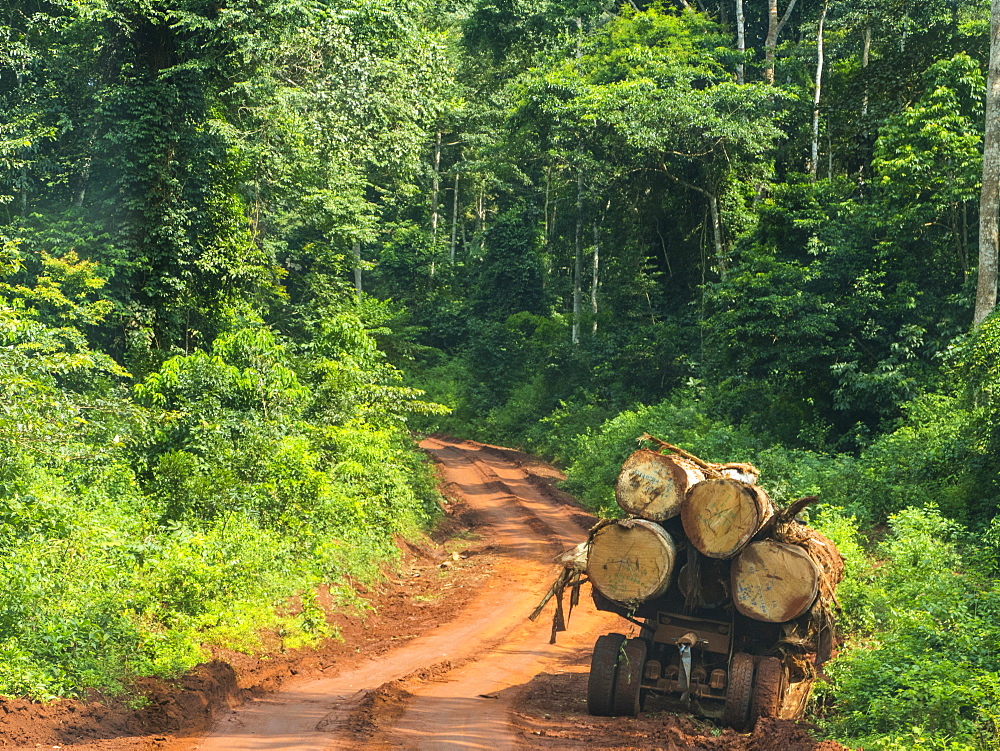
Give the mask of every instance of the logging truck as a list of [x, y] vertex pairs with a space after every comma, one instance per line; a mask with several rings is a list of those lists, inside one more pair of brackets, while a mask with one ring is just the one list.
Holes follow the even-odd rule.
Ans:
[[603, 521], [594, 527], [576, 555], [565, 559], [561, 586], [575, 586], [589, 579], [596, 608], [617, 613], [632, 624], [631, 638], [618, 632], [599, 637], [594, 648], [588, 684], [588, 711], [600, 716], [636, 716], [648, 695], [659, 694], [678, 700], [693, 711], [741, 731], [753, 725], [759, 717], [799, 718], [803, 713], [816, 670], [832, 653], [834, 634], [832, 611], [835, 589], [843, 574], [843, 561], [833, 542], [795, 518], [814, 498], [803, 498], [780, 511], [756, 483], [759, 473], [751, 464], [711, 464], [647, 434], [640, 439], [654, 442], [660, 450], [640, 449], [627, 459], [616, 483], [616, 501], [630, 518]]
[[[631, 639], [618, 632], [599, 636], [593, 650], [587, 697], [588, 712], [600, 716], [637, 716], [650, 695], [667, 696], [694, 712], [741, 731], [753, 725], [758, 717], [798, 718], [803, 711], [813, 677], [809, 662], [781, 649], [785, 630], [778, 624], [758, 623], [732, 609], [710, 604], [692, 611], [686, 608], [680, 575], [660, 597], [629, 608], [603, 596], [595, 586], [592, 590], [596, 608], [620, 614], [633, 626]], [[712, 577], [718, 569], [712, 566]]]

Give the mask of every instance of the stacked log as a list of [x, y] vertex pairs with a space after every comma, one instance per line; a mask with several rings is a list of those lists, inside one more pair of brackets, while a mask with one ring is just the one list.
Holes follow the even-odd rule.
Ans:
[[630, 519], [602, 527], [593, 534], [590, 541], [587, 570], [592, 585], [611, 600], [627, 605], [636, 604], [660, 597], [670, 585], [677, 558], [677, 550], [673, 538], [659, 524], [643, 519]]
[[763, 540], [749, 544], [734, 560], [731, 570], [732, 595], [735, 608], [742, 614], [759, 621], [781, 623], [792, 620], [806, 613], [815, 601], [819, 591], [820, 570], [818, 566], [801, 547], [769, 540]]
[[780, 511], [757, 482], [759, 471], [749, 464], [712, 464], [647, 434], [640, 438], [658, 444], [659, 452], [643, 447], [624, 462], [615, 487], [616, 502], [630, 517], [616, 522], [604, 521], [592, 530], [587, 550], [586, 572], [593, 586], [608, 599], [629, 609], [660, 598], [673, 581], [675, 569], [681, 569], [679, 587], [688, 608], [730, 606], [747, 618], [768, 623], [806, 622], [796, 633], [816, 637], [830, 618], [830, 605], [843, 572], [843, 560], [832, 542], [793, 517], [814, 499], [804, 499]]
[[640, 449], [625, 461], [617, 480], [615, 494], [618, 505], [628, 514], [655, 522], [664, 521], [678, 515], [688, 490], [705, 479], [705, 473], [695, 464], [679, 456], [661, 454], [648, 449]]
[[681, 516], [686, 536], [699, 551], [710, 558], [731, 559], [775, 516], [775, 508], [769, 497], [763, 489], [737, 479], [721, 478], [701, 482], [689, 489], [682, 507]]

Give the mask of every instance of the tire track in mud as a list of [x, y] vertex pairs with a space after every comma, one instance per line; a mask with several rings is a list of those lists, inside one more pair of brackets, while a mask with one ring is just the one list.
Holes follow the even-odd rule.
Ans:
[[[516, 597], [513, 589], [506, 609], [518, 613], [519, 623], [492, 650], [450, 672], [444, 681], [414, 688], [406, 711], [395, 726], [372, 743], [373, 748], [462, 749], [504, 749], [517, 747], [517, 740], [508, 720], [511, 688], [528, 681], [543, 668], [557, 670], [568, 657], [579, 658], [579, 645], [548, 645], [550, 629], [546, 617], [533, 624], [525, 620], [538, 597], [545, 591], [552, 573], [551, 556], [579, 542], [594, 519], [584, 515], [584, 527], [565, 513], [567, 506], [555, 503], [529, 481], [530, 473], [502, 449], [469, 442], [447, 442], [430, 438], [421, 445], [447, 463], [463, 464], [479, 475], [485, 485], [495, 491], [508, 519], [515, 517], [519, 527], [511, 536], [503, 523], [491, 525], [508, 544], [507, 552], [514, 554], [523, 572], [519, 585], [533, 581], [538, 582]], [[586, 636], [587, 650], [594, 637]], [[526, 537], [525, 528], [534, 534]], [[509, 547], [512, 538], [516, 547]]]
[[[536, 533], [537, 542], [545, 544], [547, 554], [556, 555], [567, 545], [579, 543], [580, 536], [597, 520], [590, 517], [585, 517], [590, 523], [582, 528], [576, 523], [565, 524], [565, 519], [559, 520], [557, 514], [549, 513], [551, 505], [532, 502], [526, 498], [525, 484], [532, 487], [528, 479], [529, 473], [519, 467], [514, 470], [506, 469], [502, 478], [495, 467], [474, 456], [472, 452], [483, 452], [479, 445], [464, 441], [456, 444], [442, 444], [439, 439], [426, 439], [420, 445], [430, 453], [438, 457], [439, 461], [467, 462], [482, 479], [484, 486], [496, 492], [498, 501], [508, 504], [508, 513], [514, 513], [514, 508], [520, 512], [519, 522], [528, 526]], [[498, 461], [514, 465], [514, 463], [501, 455]], [[492, 521], [503, 523], [498, 517]], [[500, 527], [501, 536], [506, 527]], [[576, 539], [570, 542], [574, 534]], [[519, 533], [518, 540], [523, 539]]]
[[192, 747], [204, 751], [247, 751], [258, 749], [305, 751], [369, 748], [444, 749], [505, 749], [519, 746], [508, 716], [518, 688], [541, 672], [559, 672], [586, 659], [597, 633], [616, 623], [616, 618], [582, 605], [573, 614], [572, 631], [562, 634], [558, 645], [549, 645], [550, 623], [545, 615], [535, 623], [525, 620], [554, 577], [553, 555], [583, 539], [592, 518], [563, 502], [550, 498], [515, 457], [499, 448], [435, 437], [420, 444], [435, 458], [451, 491], [460, 496], [478, 521], [477, 528], [491, 543], [498, 562], [494, 574], [472, 601], [445, 624], [374, 660], [332, 677], [306, 678], [286, 683], [282, 691], [250, 703], [219, 724], [213, 733]]

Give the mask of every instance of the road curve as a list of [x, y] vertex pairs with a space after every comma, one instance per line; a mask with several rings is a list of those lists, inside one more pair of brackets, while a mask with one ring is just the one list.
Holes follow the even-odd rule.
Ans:
[[[470, 442], [434, 437], [420, 443], [440, 465], [451, 495], [459, 495], [479, 519], [479, 533], [491, 536], [498, 559], [496, 573], [470, 603], [445, 624], [374, 660], [332, 677], [299, 679], [286, 683], [282, 691], [254, 701], [224, 719], [212, 733], [190, 747], [202, 751], [321, 751], [364, 748], [409, 749], [517, 749], [518, 742], [508, 720], [511, 692], [541, 672], [555, 673], [584, 659], [599, 634], [620, 626], [620, 618], [596, 611], [585, 601], [573, 614], [570, 631], [560, 635], [559, 645], [549, 645], [550, 623], [548, 612], [534, 624], [526, 618], [555, 576], [552, 556], [583, 540], [588, 519], [579, 510], [546, 496], [512, 453]], [[406, 686], [412, 694], [394, 726], [363, 742], [342, 726], [369, 690], [436, 665], [435, 679]], [[442, 672], [442, 663], [453, 667]]]

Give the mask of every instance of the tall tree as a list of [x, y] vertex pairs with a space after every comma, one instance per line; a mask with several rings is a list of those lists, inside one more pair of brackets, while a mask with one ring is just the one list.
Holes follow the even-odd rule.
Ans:
[[737, 83], [741, 84], [745, 84], [745, 65], [742, 57], [746, 51], [745, 34], [745, 18], [743, 0], [736, 0], [736, 20], [737, 50], [740, 55], [740, 61], [737, 66]]
[[775, 79], [775, 55], [778, 37], [788, 20], [796, 3], [796, 0], [789, 0], [785, 13], [778, 19], [778, 0], [768, 0], [768, 27], [765, 42], [765, 58], [764, 79], [769, 84], [773, 84]]
[[990, 33], [991, 38], [986, 105], [986, 122], [984, 139], [982, 184], [980, 203], [979, 270], [973, 325], [977, 328], [995, 307], [997, 298], [998, 258], [998, 224], [1000, 209], [1000, 0], [993, 0], [991, 7]]
[[822, 80], [824, 65], [824, 29], [828, 7], [828, 3], [824, 1], [822, 8], [817, 31], [817, 64], [814, 83], [812, 121], [812, 134], [811, 155], [809, 165], [809, 173], [814, 182], [817, 178], [819, 151], [819, 127]]

